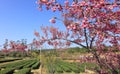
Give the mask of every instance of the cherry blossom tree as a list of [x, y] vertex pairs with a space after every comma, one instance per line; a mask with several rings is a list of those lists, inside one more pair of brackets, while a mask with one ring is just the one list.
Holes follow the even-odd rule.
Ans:
[[[55, 46], [53, 47], [61, 46], [65, 46], [63, 45], [70, 46], [72, 42], [73, 43], [74, 43], [87, 49], [93, 54], [96, 59], [96, 61], [99, 65], [101, 68], [101, 72], [103, 68], [104, 69], [108, 71], [109, 69], [112, 73], [113, 74], [118, 74], [118, 69], [120, 69], [120, 54], [112, 51], [116, 50], [120, 51], [120, 1], [118, 0], [77, 0], [73, 0], [72, 2], [69, 0], [64, 0], [64, 4], [60, 4], [59, 1], [60, 0], [38, 0], [37, 3], [39, 5], [39, 9], [43, 10], [42, 9], [42, 7], [45, 6], [46, 8], [46, 10], [52, 10], [53, 12], [58, 11], [62, 13], [62, 20], [59, 19], [61, 18], [55, 17], [54, 17], [50, 20], [49, 21], [54, 24], [55, 24], [57, 20], [58, 20], [62, 21], [64, 26], [66, 27], [66, 31], [60, 31], [59, 29], [52, 26], [50, 27], [41, 27], [41, 29], [44, 34], [43, 36], [39, 36], [41, 35], [36, 31], [35, 30], [35, 34], [38, 38], [38, 42], [36, 39], [36, 42], [38, 46], [43, 44], [46, 42], [50, 45]], [[103, 50], [105, 49], [108, 44], [109, 46], [106, 52]]]
[[5, 44], [4, 42], [2, 51], [5, 55], [5, 57], [8, 52], [9, 52], [8, 47], [8, 39], [5, 39]]
[[12, 41], [8, 41], [8, 39], [6, 39], [4, 45], [3, 43], [3, 47], [2, 51], [8, 53], [6, 52], [11, 52], [15, 51], [16, 52], [17, 51], [24, 52], [27, 47], [26, 41], [24, 40], [20, 41], [22, 42], [18, 41], [17, 42], [10, 40]]
[[12, 51], [17, 51], [24, 52], [27, 47], [27, 46], [23, 40], [20, 42], [10, 41], [9, 46], [11, 47], [9, 49]]

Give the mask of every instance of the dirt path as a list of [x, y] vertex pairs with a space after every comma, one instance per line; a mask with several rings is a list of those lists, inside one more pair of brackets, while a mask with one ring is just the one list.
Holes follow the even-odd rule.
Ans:
[[47, 74], [46, 71], [46, 70], [43, 66], [42, 68], [42, 64], [39, 68], [39, 69], [32, 70], [31, 72], [34, 74]]

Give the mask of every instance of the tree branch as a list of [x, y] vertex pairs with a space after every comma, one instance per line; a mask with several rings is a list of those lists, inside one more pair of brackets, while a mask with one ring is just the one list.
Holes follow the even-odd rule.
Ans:
[[86, 30], [86, 28], [84, 28], [84, 34], [86, 42], [87, 48], [88, 49], [89, 49], [88, 40]]
[[[59, 39], [58, 40], [60, 39], [71, 42], [78, 45], [82, 46], [84, 48], [88, 49], [86, 46], [80, 43], [78, 43], [74, 41], [67, 39], [63, 38], [59, 38], [55, 37], [57, 38], [53, 40]], [[49, 41], [54, 39], [48, 39], [45, 41]]]
[[69, 41], [78, 45], [82, 46], [84, 48], [89, 49], [87, 47], [80, 43], [78, 43], [74, 41], [66, 39], [62, 39], [68, 41]]
[[92, 49], [93, 42], [96, 36], [96, 35], [91, 39], [90, 44], [90, 49]]

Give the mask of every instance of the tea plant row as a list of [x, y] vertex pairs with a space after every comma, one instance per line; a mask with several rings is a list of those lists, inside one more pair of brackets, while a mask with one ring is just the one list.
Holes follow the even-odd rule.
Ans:
[[21, 58], [15, 58], [11, 59], [1, 59], [0, 62], [1, 63], [13, 61], [17, 60], [21, 60]]
[[73, 72], [76, 73], [80, 73], [85, 71], [86, 66], [88, 66], [86, 67], [90, 69], [94, 68], [98, 68], [98, 66], [94, 64], [94, 65], [91, 63], [81, 63], [83, 64], [77, 63], [72, 63], [61, 61], [57, 61], [54, 63], [47, 63], [46, 66], [49, 74], [50, 73], [59, 74], [67, 72], [69, 73]]
[[32, 60], [23, 60], [18, 62], [14, 62], [10, 64], [6, 64], [1, 66], [0, 69], [0, 74], [29, 74], [30, 73], [32, 69], [36, 69], [39, 68], [40, 64], [39, 60], [34, 59]]

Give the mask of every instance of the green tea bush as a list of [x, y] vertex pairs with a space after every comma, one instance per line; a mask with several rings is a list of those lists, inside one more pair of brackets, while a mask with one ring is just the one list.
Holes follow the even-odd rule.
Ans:
[[20, 59], [16, 58], [18, 59], [14, 58], [16, 59], [4, 59], [0, 60], [0, 63], [8, 62], [18, 60], [22, 60]]
[[59, 73], [63, 73], [63, 69], [56, 63], [54, 64], [55, 72]]
[[35, 69], [39, 68], [40, 64], [40, 62], [38, 61], [34, 64], [33, 64], [31, 68], [34, 69]]
[[22, 69], [17, 72], [13, 73], [14, 74], [30, 74], [31, 73], [31, 69], [29, 68], [24, 68]]
[[30, 63], [24, 66], [24, 68], [28, 68], [32, 66], [36, 61], [31, 61]]
[[12, 74], [15, 69], [16, 68], [6, 68], [5, 70], [1, 70], [0, 73], [1, 74]]

